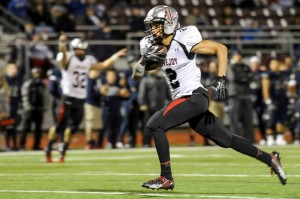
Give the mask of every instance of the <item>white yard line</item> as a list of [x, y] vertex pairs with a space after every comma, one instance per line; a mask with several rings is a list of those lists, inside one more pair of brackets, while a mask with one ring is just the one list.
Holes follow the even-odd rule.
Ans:
[[[37, 162], [11, 163], [0, 163], [0, 167], [26, 167], [31, 166], [50, 167], [57, 166], [62, 164], [55, 163], [51, 164], [46, 163], [43, 159], [41, 162]], [[69, 162], [63, 164], [69, 167], [86, 166], [111, 165], [111, 163], [109, 162], [88, 162], [84, 163], [80, 162]], [[207, 166], [224, 167], [224, 164], [216, 163], [194, 163], [176, 162], [176, 165], [183, 166], [183, 165], [192, 166]], [[243, 166], [244, 168], [245, 164], [243, 163], [226, 163], [227, 166], [234, 167], [239, 167]], [[286, 168], [290, 167], [295, 168], [299, 168], [300, 164], [286, 164], [285, 162], [284, 167]], [[121, 162], [117, 164], [121, 166], [132, 165], [132, 162]], [[153, 165], [153, 163], [139, 163], [139, 165], [147, 166], [149, 165]], [[247, 167], [254, 167], [259, 165], [257, 164], [252, 163], [254, 164], [247, 164]], [[74, 159], [72, 160], [76, 160], [78, 159]]]
[[[65, 172], [67, 173], [24, 173], [20, 174], [6, 173], [0, 173], [0, 176], [49, 176], [68, 176], [72, 175], [73, 176], [157, 176], [157, 173], [139, 174], [141, 173], [117, 173], [113, 172], [101, 173], [94, 172], [76, 173], [69, 173]], [[252, 174], [209, 174], [193, 173], [189, 174], [179, 173], [174, 176], [191, 177], [242, 177], [240, 178], [247, 177], [270, 177], [270, 175], [260, 175], [256, 174], [250, 175]], [[293, 174], [286, 176], [289, 177], [300, 177], [300, 174]]]
[[[109, 153], [128, 153], [133, 152], [131, 153], [142, 152], [155, 152], [155, 148], [151, 148], [140, 148], [120, 149], [113, 150], [111, 149], [107, 149], [87, 150], [69, 150], [68, 153], [73, 154], [85, 154], [90, 153], [88, 154]], [[172, 152], [178, 152], [199, 151], [208, 151], [219, 150], [223, 152], [227, 151], [218, 146], [213, 146], [207, 147], [203, 146], [189, 147], [172, 147], [172, 145], [170, 149], [172, 154]], [[44, 152], [42, 151], [18, 151], [16, 152], [4, 152], [0, 153], [0, 157], [3, 156], [14, 156], [33, 155], [37, 155], [44, 154]], [[291, 149], [296, 148], [294, 149], [299, 149], [299, 146], [292, 145], [288, 145], [286, 146], [266, 147], [267, 146], [262, 147], [258, 147], [264, 149], [267, 151], [271, 151], [274, 149], [278, 150]], [[298, 151], [295, 151], [295, 154], [298, 154]]]
[[[81, 194], [102, 195], [121, 195], [142, 196], [163, 197], [189, 198], [218, 198], [239, 199], [275, 199], [275, 198], [265, 197], [246, 196], [242, 196], [218, 195], [212, 195], [204, 194], [206, 195], [196, 194], [170, 194], [152, 193], [132, 192], [105, 192], [97, 191], [93, 192], [87, 191], [62, 191], [42, 190], [0, 190], [0, 193], [42, 193], [63, 194], [73, 194], [73, 195], [77, 194]], [[293, 199], [291, 198], [276, 198], [277, 199]]]

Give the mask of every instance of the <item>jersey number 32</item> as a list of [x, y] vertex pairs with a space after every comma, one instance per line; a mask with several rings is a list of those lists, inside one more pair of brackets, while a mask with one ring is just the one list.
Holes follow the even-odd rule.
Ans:
[[73, 80], [73, 84], [72, 82], [73, 87], [78, 88], [76, 87], [85, 88], [86, 86], [86, 74], [85, 72], [79, 73], [78, 71], [74, 71], [73, 74], [74, 79]]

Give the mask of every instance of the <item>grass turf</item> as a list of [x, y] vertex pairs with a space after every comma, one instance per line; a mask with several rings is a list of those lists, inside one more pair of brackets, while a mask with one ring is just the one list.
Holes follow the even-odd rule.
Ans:
[[158, 177], [160, 169], [155, 149], [136, 149], [83, 151], [75, 150], [68, 151], [66, 163], [58, 163], [58, 153], [54, 152], [54, 163], [49, 164], [44, 162], [44, 152], [13, 152], [0, 154], [0, 198], [7, 199], [19, 198], [24, 199], [62, 198], [66, 199], [89, 198], [93, 199], [106, 198], [124, 198], [128, 199], [135, 198], [218, 198], [249, 199], [300, 198], [300, 148], [296, 146], [288, 146], [286, 147], [267, 147], [262, 149], [268, 152], [276, 150], [281, 153], [283, 165], [288, 175], [288, 185], [282, 186], [276, 176], [270, 176], [268, 167], [256, 160], [240, 154], [230, 149], [224, 149], [217, 147], [171, 147], [171, 156], [173, 175], [175, 182], [175, 187], [173, 191], [143, 189], [140, 185], [144, 181]]

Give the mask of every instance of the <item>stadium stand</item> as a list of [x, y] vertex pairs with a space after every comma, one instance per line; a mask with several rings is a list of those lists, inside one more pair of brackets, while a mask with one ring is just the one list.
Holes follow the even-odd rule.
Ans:
[[[54, 14], [53, 7], [62, 12], [75, 26], [73, 31], [65, 33], [70, 40], [76, 37], [85, 39], [89, 42], [91, 47], [98, 45], [111, 45], [117, 48], [125, 46], [129, 49], [129, 54], [133, 56], [139, 55], [139, 40], [144, 36], [144, 32], [140, 30], [134, 32], [131, 26], [131, 21], [135, 14], [134, 9], [139, 9], [139, 21], [145, 17], [148, 10], [154, 6], [162, 4], [173, 6], [179, 13], [181, 26], [190, 25], [196, 25], [205, 39], [210, 39], [218, 41], [228, 46], [230, 54], [238, 48], [245, 56], [246, 60], [255, 55], [261, 57], [263, 64], [272, 57], [279, 57], [287, 54], [292, 56], [294, 64], [299, 63], [300, 51], [300, 0], [195, 0], [121, 0], [117, 1], [103, 0], [89, 0], [81, 1], [73, 0], [74, 5], [70, 5], [70, 1], [62, 0], [50, 0], [46, 1], [36, 0], [25, 0], [24, 8], [26, 11], [26, 17], [20, 17], [13, 13], [11, 4], [13, 0], [0, 1], [0, 61], [1, 67], [6, 65], [10, 58], [12, 48], [15, 44], [15, 40], [21, 35], [26, 39], [24, 44], [27, 51], [30, 46], [31, 37], [37, 32], [41, 34], [42, 40], [54, 53], [57, 53], [57, 38], [60, 33], [55, 31], [55, 20], [48, 24], [42, 22], [34, 25], [32, 18], [33, 8], [40, 4], [43, 4], [43, 13], [52, 19]], [[75, 13], [84, 7], [84, 11], [88, 8], [94, 8], [94, 15], [101, 24], [98, 26], [85, 23], [84, 16], [79, 16]], [[118, 36], [111, 40], [95, 40], [95, 35], [103, 26], [103, 24], [107, 24], [111, 27], [112, 34]], [[29, 54], [26, 54], [24, 62], [27, 69], [30, 68]], [[46, 119], [46, 124], [52, 123]], [[80, 6], [75, 9], [77, 4]], [[47, 124], [44, 128], [48, 128]]]

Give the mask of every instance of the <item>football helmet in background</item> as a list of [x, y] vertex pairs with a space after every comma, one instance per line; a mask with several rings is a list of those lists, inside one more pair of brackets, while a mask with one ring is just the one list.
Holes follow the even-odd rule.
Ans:
[[80, 38], [76, 38], [72, 39], [69, 45], [69, 48], [72, 53], [77, 45], [81, 40]]

